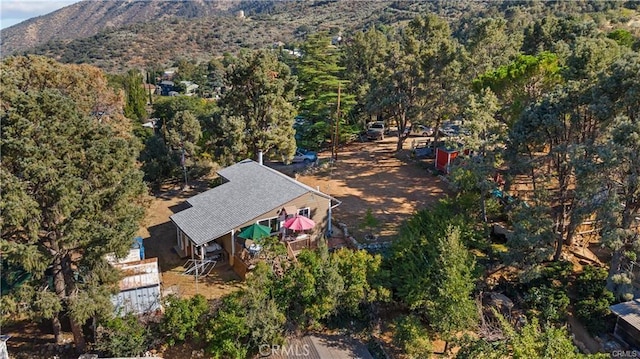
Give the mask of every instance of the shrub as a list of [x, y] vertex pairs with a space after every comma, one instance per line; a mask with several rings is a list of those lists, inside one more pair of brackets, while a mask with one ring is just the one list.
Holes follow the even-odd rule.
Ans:
[[570, 302], [566, 292], [562, 288], [550, 287], [544, 286], [531, 288], [525, 296], [525, 300], [530, 309], [540, 315], [542, 319], [549, 321], [558, 322], [565, 318], [567, 313], [567, 308]]
[[405, 353], [405, 358], [416, 359], [430, 358], [432, 352], [432, 348], [426, 328], [424, 327], [419, 318], [413, 315], [410, 315], [401, 317], [397, 320], [394, 332], [393, 339], [394, 344], [401, 348]]
[[610, 292], [605, 289], [606, 284], [606, 280], [608, 276], [607, 270], [603, 268], [599, 268], [591, 266], [587, 266], [581, 274], [577, 277], [575, 285], [576, 285], [576, 292], [578, 300], [588, 298], [599, 296], [604, 292]]
[[584, 323], [587, 329], [590, 333], [595, 335], [612, 331], [614, 322], [609, 307], [614, 301], [614, 296], [612, 292], [606, 289], [606, 281], [608, 274], [606, 269], [587, 266], [584, 270], [578, 277], [575, 284], [577, 297], [576, 306], [576, 315], [577, 319]]
[[190, 338], [199, 339], [199, 334], [198, 325], [204, 315], [208, 313], [209, 308], [206, 300], [204, 296], [198, 294], [189, 299], [183, 299], [173, 296], [168, 297], [165, 307], [166, 308], [164, 316], [160, 325], [160, 330], [167, 338], [167, 343], [171, 346], [178, 342], [183, 342]]
[[95, 348], [105, 355], [116, 357], [132, 357], [141, 356], [148, 346], [151, 338], [149, 334], [148, 328], [138, 321], [137, 317], [130, 315], [123, 317], [117, 317], [110, 320], [99, 328]]
[[215, 358], [246, 358], [248, 353], [247, 338], [251, 331], [246, 322], [245, 311], [240, 301], [240, 296], [237, 294], [233, 294], [224, 298], [221, 306], [209, 321], [205, 329], [205, 338], [207, 345], [207, 351]]
[[604, 297], [596, 299], [592, 298], [582, 300], [576, 303], [576, 315], [577, 319], [584, 323], [586, 328], [591, 334], [596, 335], [613, 331], [614, 323], [615, 323], [612, 319], [612, 315], [609, 307], [613, 299], [613, 295], [610, 291], [611, 296], [610, 298]]

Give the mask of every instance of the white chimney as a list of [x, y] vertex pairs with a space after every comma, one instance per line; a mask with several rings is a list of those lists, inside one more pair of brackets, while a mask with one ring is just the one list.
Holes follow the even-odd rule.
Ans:
[[263, 154], [262, 150], [259, 150], [258, 155], [258, 163], [261, 165], [263, 165]]

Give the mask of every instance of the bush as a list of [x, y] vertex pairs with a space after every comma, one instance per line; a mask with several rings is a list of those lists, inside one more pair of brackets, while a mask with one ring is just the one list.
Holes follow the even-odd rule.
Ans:
[[123, 317], [117, 317], [110, 320], [98, 329], [98, 336], [95, 348], [103, 354], [108, 356], [117, 357], [134, 357], [141, 356], [144, 351], [147, 350], [151, 338], [148, 328], [138, 321], [137, 317], [130, 315]]
[[558, 261], [536, 266], [523, 273], [520, 280], [524, 284], [526, 284], [526, 288], [530, 288], [544, 286], [553, 286], [554, 281], [559, 281], [564, 285], [568, 284], [568, 280], [571, 276], [573, 269], [572, 263], [567, 261]]
[[576, 315], [577, 319], [584, 323], [588, 331], [592, 334], [597, 335], [602, 333], [609, 332], [613, 329], [614, 321], [609, 307], [614, 301], [614, 296], [612, 292], [606, 289], [606, 281], [608, 274], [606, 269], [593, 267], [589, 266], [579, 275], [576, 281], [576, 291], [577, 297], [576, 306]]
[[426, 328], [424, 327], [419, 318], [413, 315], [405, 316], [398, 319], [394, 330], [393, 339], [394, 344], [401, 348], [405, 353], [405, 358], [416, 359], [430, 358], [432, 352], [432, 348]]
[[207, 314], [209, 309], [208, 304], [204, 296], [198, 294], [189, 299], [183, 299], [173, 296], [168, 297], [165, 306], [166, 310], [160, 326], [161, 333], [167, 337], [167, 343], [171, 346], [178, 342], [183, 342], [190, 338], [199, 339], [199, 335], [200, 331], [198, 326], [203, 316]]
[[224, 298], [221, 306], [210, 320], [205, 330], [205, 338], [207, 345], [207, 351], [215, 358], [247, 358], [248, 351], [247, 338], [251, 332], [250, 328], [246, 325], [245, 311], [240, 301], [240, 296], [237, 294], [233, 294]]
[[607, 269], [587, 266], [581, 274], [577, 277], [575, 285], [576, 285], [576, 292], [578, 300], [600, 296], [604, 292], [610, 292], [605, 289], [606, 285], [606, 280], [608, 276]]
[[559, 322], [565, 318], [567, 313], [567, 308], [570, 302], [566, 292], [562, 288], [548, 287], [543, 285], [543, 286], [531, 288], [525, 296], [525, 300], [530, 309], [539, 314], [541, 318], [547, 321]]
[[604, 297], [596, 299], [592, 298], [582, 300], [576, 303], [576, 316], [578, 320], [580, 320], [591, 334], [596, 335], [613, 331], [615, 322], [612, 314], [609, 308], [613, 299], [613, 295], [610, 291], [611, 298]]

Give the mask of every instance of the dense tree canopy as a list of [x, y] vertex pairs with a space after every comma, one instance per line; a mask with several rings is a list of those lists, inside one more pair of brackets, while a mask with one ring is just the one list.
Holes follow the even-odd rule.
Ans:
[[398, 239], [393, 243], [391, 259], [393, 263], [392, 270], [395, 291], [397, 295], [408, 307], [425, 316], [430, 325], [440, 333], [452, 334], [459, 330], [470, 329], [476, 324], [477, 310], [471, 295], [474, 288], [474, 260], [463, 243], [475, 236], [462, 217], [454, 215], [453, 208], [450, 204], [441, 203], [435, 210], [423, 210], [414, 215], [403, 228]]
[[[4, 314], [22, 312], [34, 318], [52, 319], [57, 341], [62, 340], [60, 318], [66, 314], [71, 320], [76, 347], [83, 348], [84, 340], [80, 326], [90, 317], [111, 315], [110, 292], [117, 276], [104, 258], [107, 253], [124, 254], [129, 248], [144, 211], [140, 201], [145, 191], [141, 174], [136, 165], [137, 150], [132, 138], [123, 138], [109, 123], [101, 122], [84, 111], [86, 98], [62, 91], [55, 83], [25, 83], [21, 87], [15, 82], [2, 87], [1, 139], [3, 196], [0, 201], [2, 236], [0, 242], [4, 261], [14, 273], [26, 272], [29, 278], [2, 297]], [[74, 67], [79, 87], [91, 87], [90, 83], [105, 79], [96, 69]], [[12, 67], [27, 60], [13, 59], [2, 64], [8, 73], [29, 70]], [[49, 61], [35, 60], [46, 66], [57, 66]], [[37, 78], [39, 68], [34, 66], [32, 76]], [[58, 64], [60, 70], [70, 70]], [[90, 69], [89, 73], [82, 73], [83, 69]]]
[[[23, 92], [34, 89], [57, 89], [64, 95], [74, 100], [75, 105], [79, 114], [92, 117], [101, 122], [108, 122], [118, 135], [125, 136], [130, 136], [131, 122], [123, 116], [124, 97], [121, 91], [110, 88], [107, 79], [99, 68], [87, 65], [64, 65], [52, 59], [40, 56], [17, 56], [5, 59], [0, 66], [3, 75], [0, 79], [1, 89], [4, 96], [16, 96], [12, 89], [18, 89]], [[2, 105], [5, 109], [11, 101], [6, 100]]]
[[292, 103], [296, 86], [296, 81], [287, 65], [279, 61], [273, 52], [264, 50], [253, 52], [243, 52], [229, 68], [225, 77], [225, 83], [228, 88], [220, 102], [227, 122], [236, 117], [243, 125], [241, 128], [243, 132], [239, 140], [248, 151], [247, 153], [239, 153], [235, 156], [249, 156], [256, 158], [259, 151], [263, 151], [266, 155], [274, 158], [287, 159], [295, 153], [295, 145], [293, 124], [295, 111]]
[[[1, 298], [4, 314], [26, 314], [33, 318], [52, 320], [57, 341], [61, 341], [61, 317], [70, 317], [77, 347], [83, 347], [82, 325], [91, 317], [109, 317], [111, 306], [108, 299], [117, 277], [103, 259], [106, 253], [124, 253], [143, 213], [138, 203], [145, 190], [138, 165], [145, 171], [145, 180], [157, 184], [181, 177], [184, 170], [227, 165], [263, 151], [270, 159], [288, 161], [298, 145], [318, 148], [353, 138], [372, 119], [383, 120], [403, 134], [411, 123], [438, 126], [456, 120], [464, 131], [450, 142], [462, 142], [469, 155], [461, 153], [449, 178], [456, 198], [416, 212], [402, 227], [385, 259], [362, 251], [303, 251], [293, 263], [280, 253], [254, 268], [244, 289], [211, 309], [199, 296], [191, 302], [173, 298], [160, 332], [170, 344], [202, 336], [209, 352], [218, 357], [248, 357], [263, 343], [283, 343], [287, 334], [376, 317], [378, 307], [389, 300], [402, 315], [390, 325], [395, 345], [409, 357], [423, 358], [431, 354], [430, 336], [450, 337], [461, 331], [477, 329], [479, 311], [472, 296], [493, 283], [479, 283], [478, 272], [500, 265], [513, 265], [521, 283], [499, 284], [497, 289], [523, 296], [524, 308], [560, 322], [571, 300], [578, 319], [595, 322], [606, 316], [613, 297], [603, 287], [604, 275], [617, 300], [631, 299], [637, 274], [632, 271], [639, 255], [640, 179], [640, 36], [633, 24], [639, 14], [635, 2], [552, 2], [528, 1], [449, 6], [437, 2], [426, 6], [434, 12], [419, 13], [412, 3], [396, 2], [367, 28], [351, 33], [335, 26], [330, 32], [344, 31], [342, 41], [332, 41], [329, 32], [312, 32], [312, 27], [303, 26], [305, 41], [288, 45], [294, 54], [281, 61], [275, 50], [244, 50], [202, 63], [194, 59], [176, 58], [177, 80], [205, 81], [206, 96], [154, 99], [153, 116], [159, 118], [158, 128], [143, 134], [144, 148], [139, 158], [129, 119], [144, 119], [146, 99], [137, 70], [112, 77], [120, 84], [113, 89], [98, 68], [64, 65], [49, 59], [31, 56], [6, 58], [0, 66], [1, 183], [0, 218], [3, 280], [9, 284]], [[559, 261], [581, 237], [578, 228], [586, 224], [612, 254], [608, 273], [600, 271], [587, 298], [570, 299], [566, 290], [551, 285], [518, 287], [550, 260]], [[502, 320], [502, 339], [489, 341], [482, 337], [462, 343], [459, 357], [515, 358], [536, 357], [580, 358], [565, 330], [548, 323], [539, 323], [533, 318], [517, 330]], [[509, 229], [504, 246], [489, 241], [487, 222], [498, 217]], [[105, 338], [125, 341], [128, 318], [108, 323]], [[144, 345], [144, 330], [132, 324], [129, 329], [136, 354]], [[492, 198], [496, 190], [514, 195], [516, 205]], [[565, 286], [572, 277], [567, 270], [552, 278]], [[394, 28], [378, 23], [390, 17], [401, 20]], [[287, 265], [279, 275], [271, 267], [276, 259]], [[508, 179], [503, 188], [493, 177], [498, 171]], [[295, 115], [301, 116], [305, 125], [294, 128]], [[473, 204], [459, 209], [452, 201], [466, 201]], [[402, 154], [404, 137], [398, 135], [397, 150]], [[582, 281], [595, 277], [587, 266]]]

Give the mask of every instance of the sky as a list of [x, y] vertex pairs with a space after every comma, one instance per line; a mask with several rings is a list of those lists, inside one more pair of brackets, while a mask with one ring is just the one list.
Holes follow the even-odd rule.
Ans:
[[0, 28], [5, 28], [21, 22], [31, 18], [50, 13], [58, 9], [69, 5], [79, 1], [80, 0], [0, 0]]

